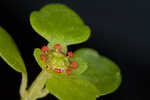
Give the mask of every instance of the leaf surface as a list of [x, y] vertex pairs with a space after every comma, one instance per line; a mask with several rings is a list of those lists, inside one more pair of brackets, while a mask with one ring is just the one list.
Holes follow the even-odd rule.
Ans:
[[101, 95], [105, 95], [111, 93], [116, 90], [119, 86], [121, 82], [121, 79], [120, 70], [116, 64], [109, 59], [105, 57], [98, 54], [99, 53], [95, 51], [95, 50], [87, 48], [83, 48], [78, 50], [74, 53], [79, 56], [84, 60], [86, 61], [88, 66], [87, 70], [80, 75], [80, 77], [89, 81], [95, 85], [97, 87], [101, 93]]
[[26, 71], [24, 63], [19, 51], [14, 41], [10, 35], [1, 27], [0, 28], [0, 55], [4, 60], [5, 61], [15, 70], [19, 72], [27, 73], [26, 72]]
[[73, 11], [65, 5], [61, 4], [51, 4], [44, 6], [40, 11], [36, 11], [32, 12], [30, 18], [30, 22], [34, 30], [40, 35], [50, 42], [51, 45], [60, 44], [64, 47], [65, 47], [68, 45], [80, 43], [85, 41], [89, 38], [90, 34], [90, 30], [88, 26], [86, 26], [78, 15]]
[[81, 79], [77, 79], [65, 78], [66, 79], [60, 78], [52, 78], [48, 80], [46, 86], [50, 93], [51, 93], [61, 100], [96, 100], [96, 95], [100, 93], [99, 92], [96, 87], [86, 80]]

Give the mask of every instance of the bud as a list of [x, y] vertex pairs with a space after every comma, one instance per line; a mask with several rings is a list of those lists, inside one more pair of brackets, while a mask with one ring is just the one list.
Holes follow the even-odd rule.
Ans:
[[62, 48], [60, 44], [56, 44], [55, 47], [57, 50], [61, 51]]
[[48, 51], [48, 47], [47, 46], [43, 46], [41, 49], [42, 52], [44, 52]]
[[72, 53], [74, 52], [68, 51], [68, 53], [67, 53], [70, 58], [71, 56], [71, 58], [75, 55]]
[[70, 66], [74, 69], [78, 67], [76, 66], [78, 66], [76, 62], [74, 62], [76, 61], [72, 62], [72, 66]]

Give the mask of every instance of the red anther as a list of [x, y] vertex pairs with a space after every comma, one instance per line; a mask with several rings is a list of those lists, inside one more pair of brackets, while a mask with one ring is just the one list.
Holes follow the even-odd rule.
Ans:
[[75, 55], [72, 53], [74, 52], [68, 51], [68, 53], [67, 53], [70, 58], [71, 56], [71, 58]]
[[61, 73], [62, 72], [61, 69], [58, 69], [58, 73]]
[[76, 69], [78, 65], [77, 62], [73, 61], [75, 62], [72, 62], [72, 66], [71, 67], [75, 69], [75, 67]]
[[55, 67], [54, 72], [58, 73], [58, 69], [56, 68]]
[[48, 47], [46, 46], [44, 46], [41, 48], [42, 52], [48, 51]]
[[66, 69], [66, 71], [67, 75], [71, 75], [71, 73], [70, 69]]
[[59, 73], [63, 72], [61, 70], [61, 69], [56, 68], [55, 67], [54, 72]]
[[56, 44], [55, 47], [57, 50], [61, 50], [62, 48], [60, 44]]
[[41, 60], [46, 60], [46, 58], [44, 54], [41, 54], [40, 56]]

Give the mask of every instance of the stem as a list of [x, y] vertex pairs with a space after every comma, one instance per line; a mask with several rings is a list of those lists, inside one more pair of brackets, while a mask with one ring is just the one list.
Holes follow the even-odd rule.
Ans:
[[25, 93], [22, 99], [23, 100], [37, 100], [35, 99], [40, 98], [45, 96], [49, 93], [46, 91], [45, 91], [44, 87], [47, 80], [47, 79], [51, 77], [51, 75], [46, 71], [42, 70], [35, 80], [32, 84], [28, 91], [27, 90], [26, 95]]
[[27, 74], [26, 73], [22, 73], [22, 78], [20, 88], [20, 92], [19, 90], [21, 98], [26, 94], [27, 82]]
[[42, 98], [48, 95], [49, 91], [45, 88], [41, 90], [41, 93], [38, 98]]

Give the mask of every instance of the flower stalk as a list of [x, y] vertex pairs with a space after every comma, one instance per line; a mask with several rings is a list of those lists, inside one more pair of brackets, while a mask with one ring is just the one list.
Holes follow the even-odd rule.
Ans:
[[35, 100], [39, 98], [41, 98], [47, 95], [48, 93], [48, 92], [45, 88], [45, 84], [48, 78], [52, 77], [51, 76], [47, 71], [43, 70], [42, 70], [35, 80], [27, 91], [26, 89], [22, 95], [21, 93], [21, 100]]

